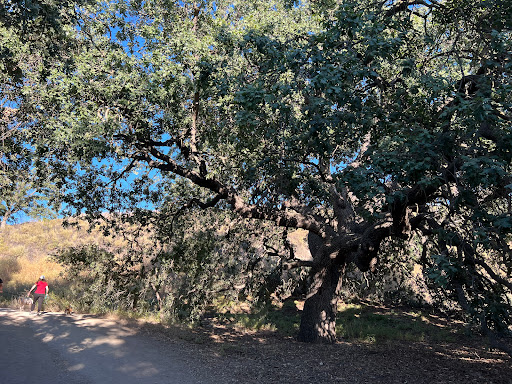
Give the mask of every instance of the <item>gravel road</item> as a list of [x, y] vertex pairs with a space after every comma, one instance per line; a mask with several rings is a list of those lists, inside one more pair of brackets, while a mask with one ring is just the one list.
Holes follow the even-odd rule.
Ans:
[[0, 383], [19, 384], [37, 383], [42, 384], [72, 384], [118, 383], [127, 384], [136, 383], [153, 384], [164, 383], [168, 384], [211, 383], [226, 382], [225, 372], [222, 380], [217, 378], [198, 357], [178, 343], [161, 342], [138, 333], [134, 328], [124, 326], [111, 320], [100, 319], [87, 315], [67, 315], [49, 312], [39, 315], [4, 308], [0, 308]]
[[61, 313], [49, 313], [39, 316], [10, 309], [0, 308], [0, 384], [118, 384], [198, 383], [211, 384], [308, 384], [312, 383], [341, 384], [512, 384], [512, 367], [510, 358], [501, 352], [489, 350], [480, 338], [461, 335], [453, 342], [416, 342], [398, 341], [383, 343], [353, 343], [341, 341], [327, 345], [300, 343], [290, 338], [279, 338], [271, 332], [246, 333], [221, 326], [213, 326], [180, 334], [173, 328], [167, 329], [157, 325], [122, 320], [116, 321], [89, 315], [66, 316]]

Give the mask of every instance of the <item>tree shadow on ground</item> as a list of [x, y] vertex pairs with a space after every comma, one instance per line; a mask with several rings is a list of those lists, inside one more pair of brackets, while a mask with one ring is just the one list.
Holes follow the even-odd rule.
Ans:
[[173, 326], [146, 325], [153, 332], [188, 341], [206, 350], [212, 363], [222, 365], [226, 359], [234, 359], [247, 369], [248, 373], [239, 373], [248, 382], [272, 382], [271, 376], [281, 383], [295, 383], [319, 381], [341, 383], [465, 383], [477, 382], [510, 384], [512, 369], [510, 358], [502, 352], [490, 350], [487, 346], [486, 339], [476, 334], [471, 334], [463, 323], [436, 314], [405, 307], [389, 307], [364, 304], [343, 306], [339, 312], [338, 325], [339, 340], [333, 344], [309, 344], [297, 342], [294, 337], [300, 320], [300, 303], [291, 301], [279, 309], [271, 308], [252, 314], [226, 313], [218, 317], [213, 313], [203, 320], [200, 327], [190, 329]]
[[[219, 369], [239, 369], [240, 382], [251, 383], [264, 382], [295, 383], [324, 382], [329, 383], [403, 383], [408, 382], [421, 383], [470, 383], [477, 382], [510, 384], [512, 370], [509, 357], [501, 352], [488, 350], [482, 338], [469, 337], [462, 334], [450, 340], [435, 339], [426, 337], [421, 341], [409, 340], [405, 338], [396, 340], [348, 341], [341, 339], [333, 344], [309, 344], [297, 342], [293, 337], [280, 335], [278, 331], [265, 329], [251, 331], [228, 324], [215, 323], [213, 320], [201, 327], [190, 329], [174, 326], [164, 327], [156, 325], [145, 325], [144, 328], [151, 334], [163, 335], [171, 339], [180, 339], [189, 342], [198, 348], [199, 353], [206, 355], [211, 364], [217, 365]], [[393, 314], [411, 327], [439, 328], [439, 325], [424, 320], [414, 314], [400, 313]], [[377, 317], [376, 323], [382, 322], [381, 318]], [[353, 309], [354, 314], [360, 313]]]
[[[462, 322], [437, 315], [426, 310], [406, 307], [389, 307], [363, 302], [345, 305], [340, 306], [337, 318], [337, 334], [340, 341], [377, 343], [398, 340], [419, 342], [424, 341], [431, 341], [454, 342], [460, 334], [468, 333], [468, 329]], [[234, 312], [218, 313], [210, 312], [201, 321], [202, 326], [207, 327], [213, 324], [222, 325], [228, 327], [241, 327], [255, 331], [272, 331], [283, 337], [293, 337], [298, 333], [303, 302], [299, 300], [291, 299], [285, 301], [280, 308], [269, 306], [249, 312]]]

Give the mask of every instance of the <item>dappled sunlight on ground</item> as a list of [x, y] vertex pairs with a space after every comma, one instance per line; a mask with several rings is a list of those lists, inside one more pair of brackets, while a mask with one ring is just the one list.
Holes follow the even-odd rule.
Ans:
[[[102, 319], [98, 316], [84, 315], [65, 316], [58, 313], [50, 313], [40, 316], [9, 310], [9, 319], [1, 319], [3, 324], [18, 324], [33, 327], [40, 341], [54, 348], [62, 347], [69, 361], [68, 371], [78, 373], [87, 372], [91, 369], [103, 369], [126, 378], [127, 382], [160, 382], [152, 379], [163, 376], [167, 367], [158, 362], [164, 357], [165, 365], [177, 364], [187, 370], [191, 361], [203, 361], [210, 370], [230, 379], [203, 382], [238, 382], [248, 384], [277, 382], [283, 384], [314, 382], [337, 383], [368, 383], [463, 384], [480, 382], [487, 384], [510, 384], [512, 369], [509, 358], [502, 353], [488, 350], [477, 338], [465, 339], [466, 344], [458, 338], [452, 342], [412, 341], [396, 341], [368, 343], [341, 340], [333, 344], [325, 345], [298, 343], [291, 337], [282, 337], [271, 331], [245, 331], [227, 324], [216, 322], [214, 318], [202, 327], [192, 328], [114, 319]], [[424, 320], [415, 311], [397, 312], [392, 316], [401, 316], [408, 321], [415, 321], [423, 324]], [[138, 360], [133, 359], [139, 350], [151, 350]], [[436, 323], [436, 319], [425, 316], [428, 320]], [[373, 315], [383, 316], [381, 312]]]
[[[54, 312], [45, 312], [40, 315], [3, 308], [0, 311], [0, 330], [6, 330], [6, 326], [23, 332], [35, 347], [31, 347], [30, 356], [44, 354], [47, 349], [60, 355], [50, 360], [65, 365], [65, 373], [61, 374], [58, 367], [48, 368], [57, 370], [55, 375], [59, 377], [68, 375], [72, 373], [86, 377], [89, 380], [68, 382], [99, 383], [123, 382], [125, 384], [148, 382], [155, 383], [198, 383], [197, 375], [202, 375], [199, 360], [193, 360], [190, 353], [172, 343], [163, 343], [155, 341], [140, 333], [138, 327], [128, 326], [121, 321], [117, 322], [90, 315], [66, 315]], [[23, 343], [10, 342], [11, 349], [23, 347]], [[9, 377], [16, 377], [16, 372], [9, 370]], [[25, 382], [31, 381], [34, 375], [30, 374]], [[2, 364], [7, 364], [5, 358]]]

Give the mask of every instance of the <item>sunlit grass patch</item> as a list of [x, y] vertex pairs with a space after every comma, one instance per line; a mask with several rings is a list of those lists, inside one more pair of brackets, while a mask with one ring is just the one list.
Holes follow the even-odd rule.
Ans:
[[280, 308], [272, 306], [267, 306], [249, 311], [227, 311], [223, 313], [219, 313], [215, 315], [218, 320], [235, 326], [241, 328], [254, 331], [259, 331], [264, 330], [276, 332], [284, 336], [294, 336], [298, 332], [300, 321], [300, 312], [292, 301], [288, 301]]
[[255, 331], [266, 330], [275, 331], [276, 327], [267, 317], [267, 313], [255, 313], [249, 314], [241, 313], [243, 314], [238, 313], [238, 314], [227, 313], [219, 317], [222, 321], [226, 321], [235, 326], [236, 327]]
[[362, 305], [349, 305], [340, 309], [337, 319], [337, 324], [336, 328], [338, 336], [346, 340], [353, 341], [371, 342], [369, 343], [397, 340], [418, 342], [430, 340], [437, 341], [454, 341], [454, 334], [448, 329], [440, 327], [428, 320], [428, 317], [419, 312], [375, 309], [374, 307]]

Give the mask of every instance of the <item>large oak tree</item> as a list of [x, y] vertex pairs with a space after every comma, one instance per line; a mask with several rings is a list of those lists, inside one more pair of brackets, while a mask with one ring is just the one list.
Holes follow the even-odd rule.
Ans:
[[334, 341], [337, 300], [346, 267], [353, 263], [363, 272], [387, 262], [381, 246], [392, 237], [401, 240], [403, 248], [412, 237], [422, 242], [421, 262], [435, 282], [480, 323], [482, 330], [493, 338], [510, 327], [512, 286], [510, 241], [511, 215], [511, 46], [512, 6], [505, 0], [395, 1], [333, 1], [293, 4], [278, 1], [174, 2], [119, 1], [83, 8], [77, 34], [81, 46], [73, 55], [73, 65], [54, 70], [50, 87], [34, 91], [48, 108], [41, 117], [40, 155], [46, 155], [70, 190], [68, 203], [78, 212], [120, 211], [139, 208], [161, 212], [166, 200], [160, 189], [180, 178], [199, 188], [196, 196], [185, 204], [231, 210], [243, 218], [272, 222], [278, 227], [309, 230], [311, 260], [288, 260], [287, 266], [308, 266], [311, 278], [298, 337], [301, 341]]

